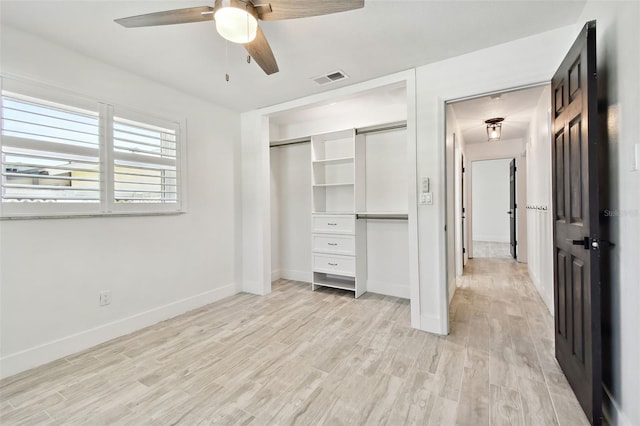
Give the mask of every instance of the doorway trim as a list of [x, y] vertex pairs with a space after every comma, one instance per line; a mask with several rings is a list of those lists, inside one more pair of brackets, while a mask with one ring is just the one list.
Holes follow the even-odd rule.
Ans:
[[[441, 176], [445, 198], [442, 208], [442, 217], [445, 224], [445, 229], [455, 229], [455, 224], [460, 218], [454, 208], [453, 223], [449, 223], [447, 209], [449, 196], [456, 198], [455, 183], [458, 178], [454, 171], [452, 180], [448, 179], [448, 170], [450, 162], [447, 144], [447, 135], [449, 131], [446, 126], [447, 118], [447, 106], [453, 103], [488, 96], [494, 94], [511, 92], [530, 88], [550, 85], [550, 80], [540, 80], [509, 87], [459, 96], [444, 99], [440, 98], [441, 104], [440, 110], [442, 114], [440, 121], [442, 129], [439, 139], [442, 163]], [[465, 199], [466, 209], [465, 216], [468, 220], [472, 214], [471, 205], [471, 195], [472, 183], [471, 166], [474, 161], [515, 158], [519, 179], [526, 184], [526, 143], [524, 143], [522, 151], [518, 152], [512, 151], [500, 153], [500, 155], [472, 156], [464, 151], [465, 167], [467, 174], [465, 178]], [[457, 253], [457, 239], [454, 232], [452, 239], [445, 231], [443, 246], [444, 259], [441, 264], [445, 275], [444, 286], [445, 299], [441, 301], [441, 309], [445, 314], [441, 320], [441, 327], [448, 335], [449, 329], [449, 302], [453, 296], [449, 292], [451, 281], [457, 278], [456, 261], [449, 262], [449, 244], [455, 244], [451, 253]], [[470, 237], [466, 248], [469, 258], [473, 258], [473, 244], [471, 239], [473, 223], [467, 222], [467, 231]], [[451, 148], [451, 155], [455, 156], [455, 146]], [[517, 220], [526, 226], [526, 218], [525, 221]], [[526, 210], [520, 209], [524, 215], [526, 215]], [[459, 130], [453, 128], [453, 133]], [[448, 265], [453, 264], [453, 269]]]

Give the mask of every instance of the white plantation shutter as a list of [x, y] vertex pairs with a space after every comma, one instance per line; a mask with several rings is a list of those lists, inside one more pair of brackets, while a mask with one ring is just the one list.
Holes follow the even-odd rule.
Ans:
[[170, 204], [174, 210], [178, 199], [178, 124], [165, 122], [160, 123], [156, 119], [152, 124], [148, 118], [145, 122], [115, 116], [113, 122], [113, 200], [116, 204], [113, 209], [118, 210], [118, 204], [132, 204], [149, 203]]
[[2, 91], [2, 202], [7, 203], [27, 202], [32, 203], [56, 202], [75, 203], [99, 203], [101, 186], [100, 171], [100, 123], [97, 101], [95, 110], [80, 109], [39, 99]]
[[144, 213], [182, 212], [181, 180], [181, 138], [179, 124], [89, 100], [3, 78], [3, 89], [14, 85], [15, 90], [3, 90], [1, 100], [1, 202], [0, 207], [2, 217], [52, 216], [81, 214]]

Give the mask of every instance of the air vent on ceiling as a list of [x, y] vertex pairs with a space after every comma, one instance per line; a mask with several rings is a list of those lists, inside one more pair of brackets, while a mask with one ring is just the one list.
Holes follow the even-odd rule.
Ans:
[[319, 76], [312, 79], [315, 83], [322, 86], [328, 84], [336, 82], [342, 80], [349, 78], [342, 70], [338, 70], [333, 72], [332, 72], [325, 75]]

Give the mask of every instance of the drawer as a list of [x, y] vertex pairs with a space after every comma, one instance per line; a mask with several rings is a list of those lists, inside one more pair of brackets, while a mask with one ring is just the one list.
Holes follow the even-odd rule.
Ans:
[[312, 220], [312, 232], [317, 233], [353, 234], [355, 230], [355, 215], [313, 215]]
[[320, 252], [337, 254], [348, 255], [355, 255], [355, 237], [348, 235], [316, 234], [312, 235], [312, 252]]
[[355, 276], [355, 257], [351, 256], [345, 256], [313, 253], [312, 258], [312, 268], [314, 272], [322, 272], [330, 274], [349, 276]]

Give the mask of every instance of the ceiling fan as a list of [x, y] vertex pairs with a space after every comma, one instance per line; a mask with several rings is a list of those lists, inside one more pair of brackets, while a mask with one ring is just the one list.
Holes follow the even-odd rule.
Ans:
[[364, 0], [263, 0], [215, 0], [214, 6], [203, 6], [152, 13], [123, 18], [114, 20], [119, 24], [128, 28], [201, 22], [214, 20], [219, 34], [227, 40], [244, 45], [245, 49], [268, 76], [279, 71], [273, 52], [264, 34], [258, 25], [257, 21], [262, 20], [266, 21], [299, 18], [323, 15], [358, 9], [364, 7]]

